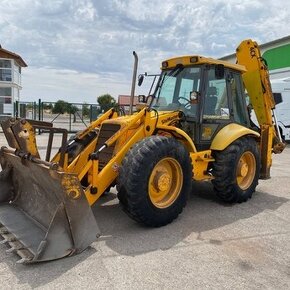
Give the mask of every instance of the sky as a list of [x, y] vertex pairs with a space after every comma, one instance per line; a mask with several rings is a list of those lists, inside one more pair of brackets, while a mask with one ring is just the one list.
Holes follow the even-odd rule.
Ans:
[[[42, 0], [0, 0], [0, 44], [6, 49], [21, 55], [29, 67], [22, 69], [22, 82], [21, 101], [39, 100], [48, 101], [63, 100], [80, 103], [96, 103], [98, 96], [108, 93], [116, 98], [121, 94], [130, 94], [133, 68], [133, 51], [137, 51], [139, 58], [138, 73], [158, 73], [162, 60], [175, 56], [197, 54], [216, 58], [233, 53], [240, 42], [244, 39], [251, 38], [262, 44], [289, 35], [290, 19], [290, 1], [273, 0], [218, 0], [214, 1], [197, 0]], [[151, 80], [147, 79], [145, 85], [137, 89], [136, 94], [146, 94], [148, 86]]]

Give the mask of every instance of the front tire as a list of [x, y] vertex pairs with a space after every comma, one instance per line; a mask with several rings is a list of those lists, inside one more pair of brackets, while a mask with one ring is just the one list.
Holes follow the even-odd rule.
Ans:
[[217, 196], [222, 200], [229, 203], [244, 202], [251, 198], [253, 193], [255, 190], [258, 183], [260, 168], [260, 156], [257, 143], [252, 137], [243, 137], [230, 144], [225, 150], [214, 152], [215, 161], [213, 165], [213, 175], [215, 178], [212, 182]]
[[189, 154], [183, 145], [173, 138], [161, 136], [152, 136], [142, 140], [133, 147], [128, 153], [124, 159], [120, 172], [119, 179], [119, 192], [118, 197], [123, 208], [126, 213], [137, 222], [150, 226], [156, 227], [163, 226], [173, 221], [182, 211], [186, 204], [187, 198], [191, 190], [192, 172], [192, 166]]

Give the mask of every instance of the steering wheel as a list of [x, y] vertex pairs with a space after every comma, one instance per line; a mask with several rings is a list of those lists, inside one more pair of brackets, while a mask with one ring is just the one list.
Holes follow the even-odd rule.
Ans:
[[[177, 100], [180, 105], [184, 106], [185, 109], [190, 109], [191, 107], [191, 101], [188, 99], [184, 97], [178, 97], [178, 99]], [[181, 100], [185, 100], [186, 102], [187, 103], [183, 104], [180, 102], [178, 101]]]

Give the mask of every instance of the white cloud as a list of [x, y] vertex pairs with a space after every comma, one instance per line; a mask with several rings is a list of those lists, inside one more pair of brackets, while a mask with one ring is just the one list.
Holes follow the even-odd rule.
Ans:
[[[23, 75], [23, 89], [21, 93], [22, 99], [28, 101], [40, 98], [44, 101], [56, 101], [59, 99], [76, 102], [96, 103], [97, 97], [103, 94], [110, 93], [113, 97], [117, 98], [118, 94], [125, 94], [130, 91], [131, 84], [122, 74], [116, 73], [112, 73], [100, 75], [91, 73], [80, 72], [75, 70], [28, 67]], [[25, 84], [32, 84], [26, 87]], [[34, 92], [39, 92], [39, 95], [38, 95]], [[34, 98], [30, 99], [33, 94]]]
[[2, 0], [0, 14], [0, 42], [3, 47], [22, 55], [30, 67], [23, 70], [23, 98], [71, 98], [76, 101], [86, 97], [94, 102], [96, 96], [101, 93], [110, 93], [116, 97], [119, 94], [129, 93], [133, 60], [131, 51], [136, 50], [139, 55], [140, 70], [152, 73], [158, 72], [160, 63], [164, 58], [187, 54], [200, 54], [214, 57], [218, 57], [232, 52], [242, 39], [252, 38], [260, 42], [266, 42], [289, 34], [290, 10], [290, 2], [279, 0], [274, 2], [269, 0], [220, 0], [216, 1], [196, 0], [145, 0], [53, 0], [49, 1], [33, 0]]

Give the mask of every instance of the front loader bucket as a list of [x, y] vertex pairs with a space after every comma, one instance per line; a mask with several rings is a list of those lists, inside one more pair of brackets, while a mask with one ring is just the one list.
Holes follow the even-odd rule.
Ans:
[[29, 156], [19, 156], [11, 150], [6, 148], [1, 148], [0, 155], [0, 161], [2, 168], [0, 175], [0, 235], [3, 239], [0, 243], [5, 243], [10, 246], [9, 252], [16, 252], [21, 258], [18, 263], [29, 263], [52, 260], [75, 254], [80, 252], [87, 248], [96, 238], [99, 234], [99, 230], [94, 216], [84, 194], [82, 187], [76, 175], [66, 173], [54, 168], [48, 164], [44, 164], [37, 158]]

